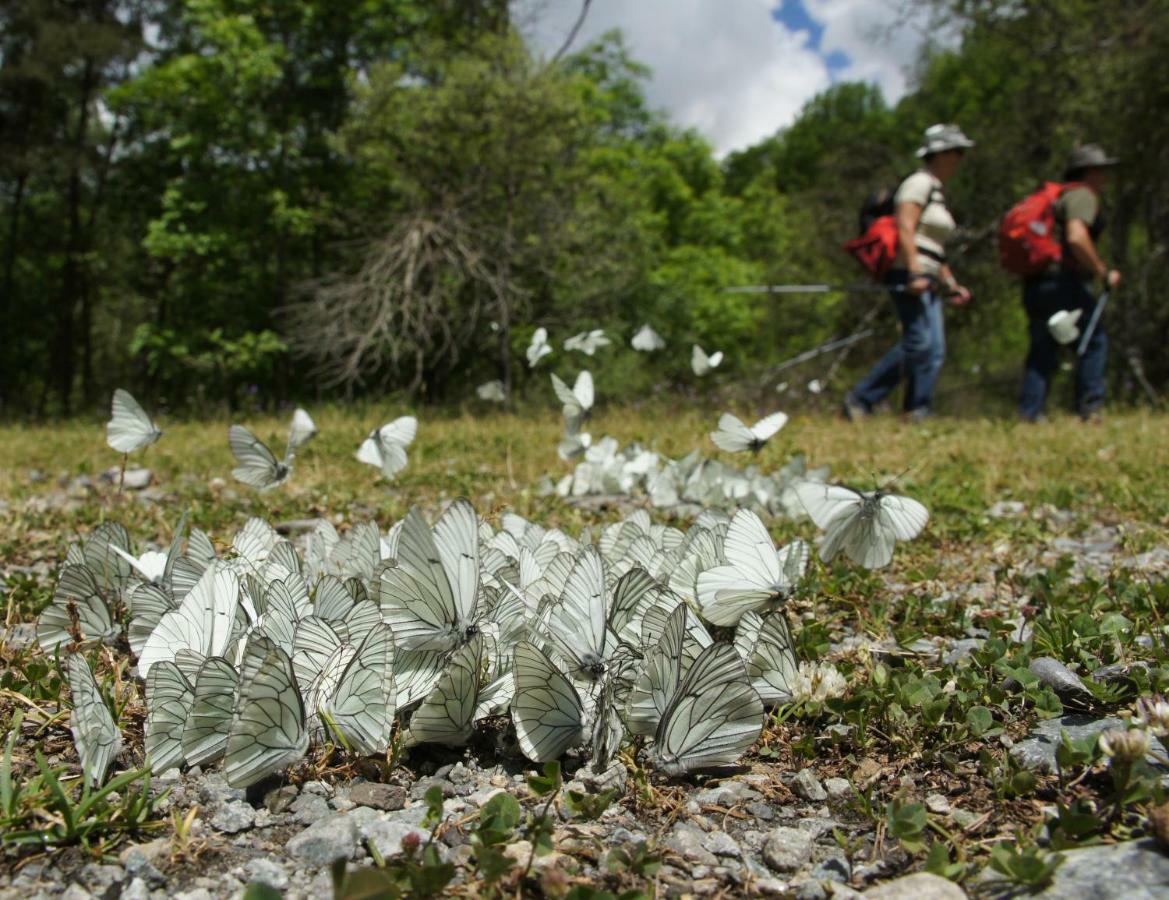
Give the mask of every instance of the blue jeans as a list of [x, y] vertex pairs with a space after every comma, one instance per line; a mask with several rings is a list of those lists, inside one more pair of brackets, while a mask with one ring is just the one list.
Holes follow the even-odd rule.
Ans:
[[[1028, 278], [1024, 283], [1024, 303], [1029, 322], [1030, 344], [1025, 366], [1019, 413], [1026, 420], [1035, 421], [1043, 411], [1053, 375], [1058, 366], [1061, 347], [1051, 335], [1046, 322], [1056, 311], [1081, 309], [1081, 315], [1077, 324], [1082, 335], [1089, 323], [1096, 304], [1088, 282], [1070, 273], [1062, 273]], [[1075, 374], [1075, 392], [1077, 411], [1085, 418], [1104, 404], [1105, 397], [1105, 372], [1107, 357], [1107, 337], [1102, 321], [1097, 323], [1083, 355], [1077, 358]], [[1079, 349], [1080, 337], [1071, 346], [1074, 352]]]
[[[890, 290], [901, 323], [902, 337], [851, 391], [852, 398], [869, 412], [893, 390], [905, 375], [904, 411], [926, 416], [931, 412], [935, 385], [945, 357], [945, 342], [942, 298], [933, 290], [915, 296], [902, 290]], [[898, 288], [907, 282], [909, 274], [902, 269], [889, 272], [885, 282], [892, 288]]]

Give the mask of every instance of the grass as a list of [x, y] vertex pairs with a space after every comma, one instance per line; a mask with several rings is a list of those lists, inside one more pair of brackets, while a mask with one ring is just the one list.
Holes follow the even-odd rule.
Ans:
[[[1146, 810], [1164, 799], [1142, 772], [1122, 771], [1091, 747], [1067, 748], [1065, 772], [1037, 777], [1014, 767], [999, 738], [1021, 738], [1036, 721], [1064, 709], [1053, 693], [1026, 674], [1030, 659], [1052, 655], [1082, 672], [1112, 662], [1147, 662], [1126, 684], [1100, 696], [1097, 709], [1117, 713], [1140, 694], [1169, 686], [1169, 653], [1162, 626], [1169, 589], [1137, 570], [1073, 578], [1074, 557], [1054, 563], [1053, 539], [1114, 525], [1125, 556], [1169, 544], [1169, 480], [1163, 475], [1169, 416], [1126, 411], [1093, 426], [1065, 416], [1034, 427], [1003, 420], [941, 418], [916, 426], [883, 416], [855, 426], [827, 416], [797, 415], [756, 461], [765, 469], [779, 467], [796, 451], [840, 481], [864, 488], [897, 476], [898, 490], [925, 501], [933, 516], [923, 538], [900, 546], [890, 569], [872, 574], [841, 563], [817, 567], [791, 609], [803, 658], [831, 657], [850, 681], [845, 697], [781, 711], [767, 726], [752, 762], [786, 774], [814, 762], [821, 777], [844, 775], [855, 785], [851, 832], [837, 837], [849, 856], [864, 839], [898, 850], [901, 866], [923, 866], [961, 880], [987, 864], [1015, 883], [1039, 883], [1051, 874], [1050, 849], [1147, 833]], [[102, 423], [77, 421], [48, 427], [0, 427], [0, 549], [8, 622], [31, 620], [48, 597], [69, 540], [106, 518], [121, 521], [135, 539], [166, 543], [182, 511], [221, 542], [252, 514], [274, 522], [325, 515], [339, 522], [375, 518], [384, 528], [416, 504], [433, 509], [446, 499], [467, 495], [488, 518], [506, 509], [573, 530], [616, 515], [566, 506], [533, 490], [540, 476], [569, 471], [555, 454], [560, 422], [553, 410], [537, 415], [424, 413], [406, 472], [390, 485], [352, 456], [369, 429], [405, 411], [366, 412], [332, 407], [311, 410], [322, 433], [299, 454], [290, 483], [265, 495], [232, 482], [225, 421], [163, 423], [161, 442], [130, 461], [155, 471], [153, 494], [119, 493], [97, 476], [121, 461], [105, 444]], [[138, 807], [109, 814], [117, 828], [69, 815], [75, 772], [33, 759], [27, 745], [37, 742], [68, 763], [68, 734], [54, 708], [62, 690], [53, 662], [37, 652], [11, 655], [0, 641], [0, 733], [8, 732], [18, 708], [24, 720], [22, 741], [5, 745], [4, 783], [28, 782], [24, 794], [4, 794], [6, 821], [26, 823], [38, 815], [28, 805], [57, 803], [57, 832], [69, 839], [83, 820], [97, 846], [108, 849], [132, 824], [146, 826], [149, 811]], [[718, 456], [707, 437], [717, 412], [657, 402], [601, 411], [587, 427], [595, 437], [608, 434], [679, 457], [696, 447]], [[937, 635], [961, 637], [973, 626], [989, 632], [989, 643], [962, 663], [946, 664], [874, 650]], [[688, 790], [656, 782], [636, 767], [625, 803], [649, 818], [676, 816]], [[140, 736], [141, 692], [108, 650], [102, 664], [106, 689], [123, 699], [122, 727]], [[932, 789], [985, 819], [967, 830], [926, 811], [920, 800]], [[258, 435], [282, 450], [287, 416], [247, 420]], [[810, 522], [772, 522], [776, 539], [815, 535]], [[1042, 847], [1037, 840], [1045, 806], [1063, 810]], [[993, 516], [988, 510], [1004, 500], [1025, 504], [1022, 516]], [[1034, 636], [1022, 645], [1004, 640], [1023, 618]]]

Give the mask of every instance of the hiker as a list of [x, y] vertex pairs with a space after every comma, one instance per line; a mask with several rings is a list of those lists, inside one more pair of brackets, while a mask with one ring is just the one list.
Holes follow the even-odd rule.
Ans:
[[[1099, 145], [1087, 144], [1073, 150], [1064, 172], [1064, 185], [1054, 207], [1054, 228], [1061, 250], [1060, 259], [1045, 270], [1024, 279], [1023, 298], [1029, 322], [1030, 344], [1025, 363], [1020, 409], [1022, 420], [1033, 422], [1041, 418], [1053, 374], [1058, 365], [1060, 345], [1049, 330], [1048, 321], [1058, 311], [1079, 312], [1079, 328], [1087, 329], [1097, 302], [1092, 290], [1093, 279], [1099, 279], [1105, 291], [1116, 289], [1122, 279], [1119, 271], [1109, 268], [1098, 253], [1097, 243], [1104, 226], [1099, 200], [1111, 170], [1119, 160], [1108, 156]], [[1075, 392], [1077, 411], [1086, 422], [1096, 416], [1105, 399], [1105, 372], [1108, 340], [1102, 322], [1097, 321], [1082, 353], [1077, 354]]]
[[948, 297], [956, 306], [968, 303], [971, 293], [957, 282], [945, 260], [945, 244], [956, 224], [946, 204], [942, 188], [959, 167], [966, 150], [975, 145], [955, 124], [936, 124], [926, 129], [917, 157], [923, 161], [920, 169], [900, 183], [893, 200], [898, 237], [896, 258], [884, 279], [894, 300], [902, 330], [901, 339], [844, 398], [843, 412], [850, 421], [871, 413], [905, 375], [904, 412], [914, 421], [930, 416], [936, 380], [944, 359], [943, 301]]

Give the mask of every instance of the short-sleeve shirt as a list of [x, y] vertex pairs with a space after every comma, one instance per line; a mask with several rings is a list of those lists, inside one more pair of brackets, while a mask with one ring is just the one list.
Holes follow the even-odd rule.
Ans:
[[1085, 186], [1078, 186], [1065, 191], [1056, 201], [1053, 212], [1057, 231], [1063, 252], [1062, 256], [1064, 267], [1076, 270], [1080, 269], [1066, 242], [1066, 226], [1071, 219], [1079, 219], [1086, 225], [1094, 242], [1099, 239], [1104, 223], [1101, 214], [1099, 198], [1091, 189]]
[[[931, 275], [937, 275], [945, 259], [945, 243], [956, 227], [955, 220], [946, 205], [941, 181], [929, 172], [923, 169], [906, 178], [899, 187], [894, 197], [894, 208], [903, 203], [913, 203], [921, 208], [914, 244], [918, 250], [916, 270]], [[903, 252], [899, 249], [895, 267], [906, 268], [907, 264]]]

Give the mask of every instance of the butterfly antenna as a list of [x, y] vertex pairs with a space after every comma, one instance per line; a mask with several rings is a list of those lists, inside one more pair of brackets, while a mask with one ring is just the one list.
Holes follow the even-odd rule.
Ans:
[[[890, 486], [900, 481], [907, 474], [917, 468], [917, 464], [911, 462], [907, 467], [897, 474], [886, 480], [886, 481], [879, 489], [883, 491]], [[875, 474], [874, 477], [874, 484], [875, 482]]]

